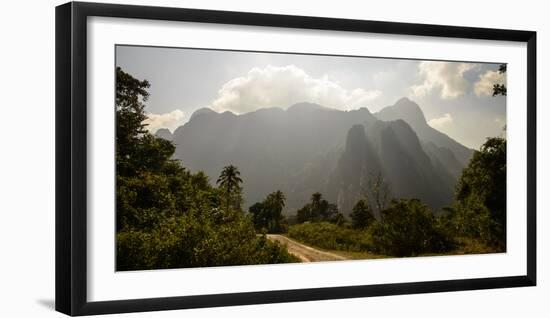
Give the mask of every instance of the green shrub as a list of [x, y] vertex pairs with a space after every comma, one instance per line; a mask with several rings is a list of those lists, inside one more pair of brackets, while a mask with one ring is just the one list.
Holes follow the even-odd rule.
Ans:
[[[176, 146], [171, 142], [154, 136], [145, 129], [145, 102], [150, 94], [146, 91], [150, 84], [145, 80], [140, 81], [117, 67], [116, 74], [116, 112], [117, 120], [116, 143], [116, 250], [117, 270], [137, 270], [186, 267], [280, 263], [297, 261], [285, 248], [267, 241], [265, 237], [257, 236], [251, 219], [246, 217], [241, 209], [243, 181], [236, 166], [230, 165], [224, 167], [217, 181], [219, 188], [211, 186], [207, 175], [202, 172], [192, 174], [177, 161], [172, 159]], [[282, 193], [276, 198], [280, 201], [284, 201]]]
[[491, 217], [491, 213], [478, 197], [473, 195], [459, 202], [456, 202], [453, 208], [449, 208], [451, 213], [447, 218], [447, 225], [450, 231], [457, 237], [465, 237], [478, 240], [486, 244], [496, 246], [504, 246], [501, 225]]
[[370, 225], [375, 221], [372, 210], [368, 204], [366, 200], [359, 200], [353, 208], [352, 212], [350, 216], [352, 225], [354, 228], [361, 229], [367, 228]]
[[416, 199], [402, 199], [392, 201], [389, 208], [382, 212], [383, 217], [381, 221], [376, 221], [369, 229], [372, 239], [373, 244], [377, 252], [387, 255], [400, 256], [413, 256], [425, 253], [439, 253], [447, 251], [453, 248], [453, 241], [438, 224], [437, 220], [428, 207]]
[[506, 138], [488, 138], [486, 142], [481, 146], [480, 150], [475, 152], [467, 167], [464, 169], [457, 185], [455, 201], [453, 208], [452, 223], [457, 231], [457, 235], [479, 239], [490, 245], [497, 246], [500, 250], [504, 250], [506, 246], [506, 199], [507, 195], [506, 180]]
[[369, 235], [366, 231], [362, 231], [351, 229], [331, 223], [325, 222], [320, 222], [316, 223], [304, 223], [291, 226], [288, 233], [288, 236], [301, 242], [321, 248], [331, 250], [356, 251], [370, 251], [372, 248], [371, 240]]
[[276, 243], [270, 242], [263, 236], [257, 236], [249, 219], [242, 217], [226, 223], [216, 224], [211, 218], [186, 215], [165, 220], [160, 226], [149, 232], [137, 231], [122, 231], [117, 234], [117, 270], [124, 270], [165, 269], [169, 268], [264, 264], [297, 262], [298, 260], [287, 252], [285, 248]]
[[283, 207], [284, 209], [286, 199], [283, 193], [279, 190], [269, 194], [262, 202], [258, 202], [252, 205], [249, 209], [252, 221], [257, 231], [261, 233], [284, 233], [288, 231], [288, 223], [285, 217], [282, 213]]

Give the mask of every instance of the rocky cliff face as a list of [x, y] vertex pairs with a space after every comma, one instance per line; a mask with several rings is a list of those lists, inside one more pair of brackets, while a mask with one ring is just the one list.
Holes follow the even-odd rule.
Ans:
[[383, 181], [388, 187], [389, 196], [400, 198], [419, 198], [431, 206], [434, 210], [438, 210], [452, 200], [453, 189], [456, 179], [449, 177], [449, 173], [443, 165], [432, 160], [424, 150], [421, 143], [416, 134], [408, 124], [402, 120], [387, 122], [377, 122], [369, 127], [358, 125], [351, 128], [347, 138], [347, 146], [341, 157], [338, 168], [337, 181], [333, 183], [338, 185], [338, 203], [342, 211], [349, 212], [357, 201], [367, 193], [372, 192], [372, 188], [369, 184], [375, 182], [380, 175]]
[[375, 114], [376, 118], [385, 121], [389, 121], [401, 119], [408, 123], [411, 126], [418, 136], [420, 140], [426, 143], [432, 143], [438, 147], [445, 148], [451, 151], [455, 158], [459, 161], [462, 166], [466, 166], [468, 162], [473, 154], [473, 150], [466, 147], [451, 138], [445, 134], [435, 129], [428, 125], [423, 113], [419, 106], [415, 103], [406, 98], [402, 98], [393, 105], [384, 108], [379, 112]]
[[287, 201], [285, 213], [293, 214], [308, 201], [312, 193], [321, 192], [330, 201], [338, 204], [342, 212], [348, 214], [362, 192], [370, 177], [381, 174], [390, 187], [394, 197], [418, 197], [437, 210], [450, 202], [454, 185], [457, 177], [467, 161], [466, 154], [472, 151], [427, 125], [419, 106], [407, 100], [401, 100], [395, 105], [390, 107], [391, 111], [382, 111], [374, 116], [366, 108], [350, 111], [340, 111], [308, 103], [295, 104], [286, 110], [276, 108], [264, 109], [238, 116], [230, 112], [218, 113], [208, 109], [201, 109], [191, 116], [190, 121], [176, 130], [173, 135], [173, 140], [176, 145], [176, 158], [193, 171], [203, 170], [209, 175], [213, 184], [224, 166], [231, 164], [235, 165], [241, 170], [246, 207], [263, 199], [268, 193], [278, 190], [284, 191]]

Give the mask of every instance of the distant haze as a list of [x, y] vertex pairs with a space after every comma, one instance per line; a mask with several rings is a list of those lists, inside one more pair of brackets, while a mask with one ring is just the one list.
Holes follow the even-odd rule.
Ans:
[[347, 215], [373, 179], [380, 174], [388, 186], [391, 197], [418, 198], [425, 202], [437, 213], [445, 206], [451, 203], [457, 178], [471, 157], [473, 151], [428, 125], [419, 106], [407, 98], [402, 98], [393, 105], [373, 114], [365, 108], [348, 111], [331, 109], [312, 103], [301, 103], [290, 105], [284, 111], [280, 108], [265, 108], [239, 115], [228, 112], [219, 113], [206, 108], [196, 111], [187, 123], [177, 128], [172, 135], [167, 129], [157, 130], [157, 136], [171, 140], [176, 144], [175, 158], [193, 172], [204, 171], [213, 182], [224, 166], [231, 164], [236, 165], [240, 171], [244, 186], [245, 208], [260, 201], [269, 193], [280, 190], [285, 194], [287, 201], [285, 207], [286, 213], [292, 213], [307, 203], [312, 193], [320, 192], [331, 202], [337, 204], [339, 211]]
[[[307, 102], [338, 110], [355, 110], [365, 107], [373, 114], [380, 112], [379, 118], [390, 119], [396, 114], [383, 110], [386, 106], [393, 105], [402, 97], [406, 97], [420, 108], [425, 120], [422, 127], [413, 127], [419, 136], [427, 133], [427, 127], [432, 127], [467, 147], [477, 149], [488, 137], [502, 135], [502, 129], [506, 122], [506, 97], [492, 97], [492, 84], [505, 83], [506, 77], [498, 73], [498, 64], [457, 62], [447, 62], [330, 56], [303, 55], [146, 47], [116, 46], [116, 64], [138, 79], [146, 79], [151, 83], [149, 99], [146, 108], [149, 117], [146, 123], [152, 132], [165, 128], [161, 133], [165, 136], [187, 122], [195, 111], [207, 107], [219, 113], [228, 111], [238, 115], [274, 107], [284, 109], [301, 102]], [[422, 140], [425, 148], [434, 149]]]

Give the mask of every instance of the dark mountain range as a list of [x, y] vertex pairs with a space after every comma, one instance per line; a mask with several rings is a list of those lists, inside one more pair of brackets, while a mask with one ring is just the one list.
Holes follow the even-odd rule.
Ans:
[[389, 121], [401, 119], [408, 123], [413, 129], [423, 143], [433, 143], [433, 145], [450, 150], [458, 161], [464, 166], [467, 164], [473, 153], [473, 150], [466, 147], [451, 138], [445, 134], [435, 129], [428, 125], [423, 113], [418, 105], [406, 98], [402, 98], [393, 105], [384, 108], [379, 112], [374, 115], [379, 119], [385, 121]]
[[453, 188], [456, 181], [443, 163], [433, 160], [424, 150], [416, 134], [408, 124], [402, 120], [388, 122], [378, 121], [369, 126], [357, 125], [351, 128], [348, 134], [346, 147], [340, 159], [336, 172], [333, 176], [331, 188], [338, 191], [337, 203], [342, 211], [350, 211], [355, 203], [369, 190], [368, 185], [369, 180], [373, 182], [380, 173], [388, 187], [390, 196], [408, 198], [419, 198], [431, 206], [435, 211], [452, 201]]
[[[196, 111], [188, 122], [174, 131], [173, 140], [176, 145], [176, 158], [193, 171], [202, 170], [211, 177], [212, 184], [224, 166], [232, 164], [239, 168], [244, 182], [245, 207], [260, 201], [268, 194], [277, 190], [283, 191], [287, 197], [286, 213], [293, 214], [308, 201], [313, 192], [321, 192], [329, 201], [337, 203], [343, 213], [348, 214], [362, 192], [370, 177], [381, 174], [390, 187], [394, 197], [418, 197], [437, 210], [450, 202], [457, 176], [465, 165], [468, 149], [427, 125], [419, 106], [407, 100], [400, 100], [396, 105], [389, 107], [391, 111], [382, 111], [374, 116], [366, 108], [350, 111], [340, 111], [308, 103], [295, 104], [286, 110], [275, 108], [264, 109], [241, 115], [236, 115], [230, 112], [218, 113], [206, 108]], [[162, 131], [163, 139], [171, 137]]]

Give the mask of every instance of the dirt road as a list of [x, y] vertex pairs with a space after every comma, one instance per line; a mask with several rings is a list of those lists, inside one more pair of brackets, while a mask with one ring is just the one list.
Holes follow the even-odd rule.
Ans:
[[347, 258], [336, 254], [319, 250], [305, 245], [288, 238], [282, 235], [276, 234], [268, 234], [266, 235], [269, 240], [278, 242], [282, 245], [286, 246], [289, 253], [299, 258], [303, 262], [333, 261], [336, 260], [346, 260]]

